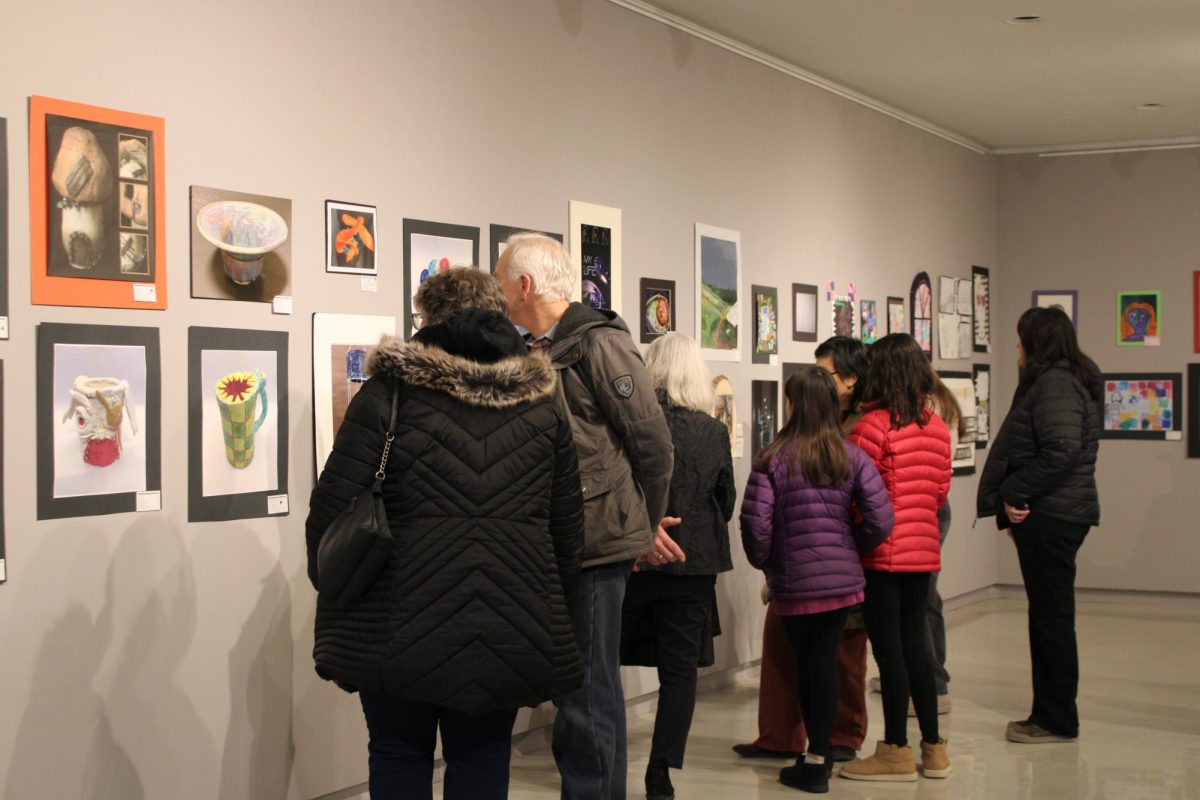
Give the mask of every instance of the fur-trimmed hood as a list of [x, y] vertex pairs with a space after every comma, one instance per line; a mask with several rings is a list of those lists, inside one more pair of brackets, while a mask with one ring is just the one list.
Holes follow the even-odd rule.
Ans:
[[453, 354], [439, 347], [404, 341], [400, 337], [384, 336], [369, 358], [369, 369], [372, 375], [388, 373], [410, 385], [428, 388], [448, 395], [474, 406], [496, 408], [508, 408], [544, 399], [555, 391], [556, 376], [548, 358], [542, 353], [534, 352], [506, 357], [490, 363], [480, 362]]

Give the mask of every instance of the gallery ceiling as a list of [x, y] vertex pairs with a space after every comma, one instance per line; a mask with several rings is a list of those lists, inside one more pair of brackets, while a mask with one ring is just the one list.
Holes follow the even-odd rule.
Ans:
[[[774, 0], [612, 0], [618, 4], [703, 35], [765, 55], [883, 105], [989, 149], [1001, 152], [1200, 142], [1200, 2], [1193, 0]], [[1027, 16], [1042, 17], [1035, 21], [1015, 21]]]

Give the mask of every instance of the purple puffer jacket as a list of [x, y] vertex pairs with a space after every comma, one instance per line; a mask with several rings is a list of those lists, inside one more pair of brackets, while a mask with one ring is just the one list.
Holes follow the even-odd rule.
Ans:
[[751, 472], [742, 505], [740, 518], [743, 543], [748, 560], [754, 567], [765, 570], [773, 599], [787, 601], [842, 597], [858, 593], [866, 586], [859, 555], [875, 548], [889, 536], [894, 520], [892, 505], [884, 483], [870, 458], [855, 445], [845, 443], [851, 464], [849, 480], [839, 486], [813, 487], [805, 479], [799, 465], [774, 457], [769, 474], [756, 468]]

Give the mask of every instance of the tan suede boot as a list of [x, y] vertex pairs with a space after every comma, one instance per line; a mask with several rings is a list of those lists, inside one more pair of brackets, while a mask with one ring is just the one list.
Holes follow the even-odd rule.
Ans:
[[922, 774], [927, 778], [947, 778], [951, 773], [952, 769], [947, 750], [948, 745], [946, 739], [941, 739], [937, 744], [931, 744], [922, 740], [921, 744], [922, 762]]
[[878, 741], [874, 755], [864, 759], [859, 759], [843, 765], [840, 772], [841, 777], [856, 780], [905, 782], [917, 780], [918, 776], [912, 749], [907, 746], [901, 747]]

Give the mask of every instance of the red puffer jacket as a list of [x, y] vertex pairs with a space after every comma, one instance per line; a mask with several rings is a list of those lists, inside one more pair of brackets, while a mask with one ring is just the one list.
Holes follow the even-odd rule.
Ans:
[[889, 539], [861, 559], [864, 569], [892, 572], [932, 572], [941, 570], [939, 531], [937, 511], [947, 500], [951, 478], [950, 436], [940, 416], [930, 413], [924, 426], [913, 423], [898, 429], [891, 428], [890, 414], [885, 408], [867, 411], [854, 427], [849, 438], [873, 460], [884, 481], [895, 512], [895, 523]]

